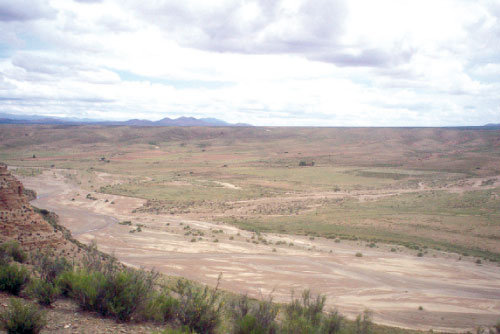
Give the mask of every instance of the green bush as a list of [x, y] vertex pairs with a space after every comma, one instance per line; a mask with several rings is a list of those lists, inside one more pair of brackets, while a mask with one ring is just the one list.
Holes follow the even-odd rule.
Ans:
[[68, 284], [63, 289], [67, 289], [69, 296], [76, 300], [76, 301], [83, 310], [96, 311], [102, 314], [101, 305], [102, 294], [104, 290], [106, 277], [101, 272], [89, 272], [86, 270], [82, 269], [67, 275], [63, 275], [64, 284]]
[[76, 272], [72, 271], [67, 271], [62, 273], [57, 277], [56, 284], [60, 291], [63, 296], [69, 296], [71, 293], [73, 285], [73, 281], [75, 280]]
[[59, 285], [62, 291], [68, 293], [70, 297], [74, 298], [83, 309], [97, 312], [104, 316], [109, 316], [119, 321], [128, 321], [135, 312], [145, 307], [148, 300], [152, 293], [156, 274], [152, 272], [148, 272], [137, 270], [127, 269], [112, 271], [105, 273], [82, 269], [71, 274], [64, 274], [59, 281]]
[[246, 314], [245, 316], [239, 319], [235, 320], [235, 325], [234, 332], [232, 333], [239, 334], [263, 334], [270, 333], [267, 331], [261, 326], [257, 323], [257, 318], [254, 316], [250, 314]]
[[36, 299], [41, 305], [49, 306], [61, 295], [61, 290], [51, 282], [39, 279], [36, 279], [31, 281], [27, 288], [27, 292], [29, 296]]
[[132, 222], [130, 221], [123, 221], [121, 222], [120, 222], [117, 224], [130, 226], [132, 225]]
[[290, 304], [286, 305], [284, 310], [285, 318], [282, 324], [282, 331], [286, 333], [314, 333], [318, 331], [321, 324], [326, 297], [321, 295], [313, 296], [309, 290], [304, 290], [300, 299], [295, 299], [292, 294], [292, 300]]
[[27, 257], [26, 253], [22, 250], [20, 246], [16, 241], [12, 240], [11, 241], [7, 241], [1, 244], [0, 247], [0, 255], [5, 258], [5, 257], [9, 257], [13, 259], [15, 261], [20, 263], [24, 263], [26, 261]]
[[355, 334], [371, 334], [372, 332], [372, 328], [371, 315], [370, 311], [366, 310], [365, 310], [363, 314], [358, 316], [355, 321]]
[[281, 325], [281, 333], [311, 334], [334, 334], [342, 331], [343, 325], [343, 319], [337, 311], [327, 314], [323, 313], [324, 306], [326, 301], [326, 297], [322, 295], [313, 296], [309, 290], [305, 290], [300, 298], [295, 299], [292, 294], [292, 302], [284, 307], [284, 318]]
[[256, 301], [252, 303], [247, 296], [239, 296], [231, 301], [228, 305], [229, 311], [234, 321], [233, 333], [238, 334], [253, 334], [276, 333], [278, 329], [278, 327], [275, 320], [278, 310], [277, 306], [272, 303], [272, 299], [265, 301]]
[[330, 314], [324, 316], [321, 328], [321, 333], [328, 334], [332, 334], [340, 332], [343, 327], [343, 317], [336, 311], [335, 311]]
[[64, 272], [71, 271], [73, 267], [66, 258], [62, 257], [56, 257], [45, 253], [41, 253], [33, 256], [33, 262], [37, 271], [40, 275], [41, 279], [50, 283], [55, 284], [59, 275], [60, 275]]
[[14, 264], [9, 264], [0, 266], [0, 291], [5, 291], [10, 293], [14, 295], [18, 295], [24, 286], [29, 280], [29, 274], [27, 270]]
[[313, 324], [311, 324], [305, 317], [301, 316], [296, 318], [288, 318], [282, 322], [281, 332], [289, 334], [313, 334], [317, 332], [317, 328], [315, 328]]
[[145, 306], [149, 297], [152, 293], [156, 277], [155, 273], [138, 270], [134, 270], [126, 269], [115, 273], [107, 278], [104, 289], [103, 311], [100, 312], [104, 315], [109, 315], [120, 321], [128, 321], [135, 312]]
[[143, 317], [146, 319], [150, 319], [159, 322], [167, 322], [175, 318], [177, 310], [179, 306], [179, 301], [171, 296], [169, 294], [167, 291], [160, 293], [153, 293], [149, 299], [145, 308]]
[[222, 307], [222, 305], [219, 301], [218, 283], [215, 289], [210, 289], [206, 286], [202, 288], [195, 286], [190, 282], [184, 279], [179, 279], [175, 288], [175, 291], [179, 296], [178, 320], [191, 330], [200, 333], [214, 333], [220, 322]]
[[15, 299], [11, 299], [9, 308], [0, 315], [0, 321], [3, 328], [5, 330], [10, 334], [36, 334], [40, 332], [46, 324], [45, 313], [38, 308], [37, 306], [30, 303], [25, 303]]

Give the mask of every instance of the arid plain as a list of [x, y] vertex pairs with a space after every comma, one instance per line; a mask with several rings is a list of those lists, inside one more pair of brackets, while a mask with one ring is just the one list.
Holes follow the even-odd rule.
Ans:
[[367, 308], [373, 311], [375, 322], [408, 328], [460, 332], [495, 323], [500, 311], [500, 131], [471, 129], [323, 128], [146, 128], [82, 126], [0, 126], [0, 160], [11, 165], [26, 187], [37, 191], [39, 197], [33, 205], [55, 211], [77, 239], [84, 242], [97, 241], [100, 250], [113, 253], [126, 264], [157, 269], [165, 274], [182, 276], [213, 285], [219, 273], [223, 274], [222, 287], [230, 291], [247, 293], [254, 297], [273, 295], [277, 301], [289, 301], [291, 290], [300, 291], [307, 288], [327, 295], [330, 309], [335, 307], [348, 316], [354, 316]]

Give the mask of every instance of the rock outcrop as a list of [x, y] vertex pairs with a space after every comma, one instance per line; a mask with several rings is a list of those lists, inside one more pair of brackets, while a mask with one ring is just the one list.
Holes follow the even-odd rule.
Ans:
[[80, 252], [79, 246], [73, 242], [70, 241], [65, 233], [54, 224], [49, 223], [46, 219], [29, 204], [29, 199], [22, 184], [8, 170], [5, 164], [0, 163], [0, 242], [11, 240], [17, 241], [23, 249], [29, 252], [36, 251], [50, 251], [57, 255], [74, 256]]

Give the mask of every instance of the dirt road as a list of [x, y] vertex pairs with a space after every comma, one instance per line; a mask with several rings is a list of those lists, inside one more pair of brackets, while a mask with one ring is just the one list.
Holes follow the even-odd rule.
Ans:
[[[309, 287], [313, 292], [326, 294], [329, 308], [337, 308], [344, 314], [352, 318], [367, 308], [373, 311], [374, 320], [378, 323], [409, 328], [461, 332], [472, 330], [477, 326], [494, 324], [500, 316], [500, 266], [489, 263], [477, 265], [470, 259], [459, 260], [457, 255], [431, 251], [422, 258], [401, 249], [396, 252], [390, 252], [391, 246], [381, 245], [377, 248], [369, 248], [362, 242], [336, 242], [322, 238], [310, 239], [303, 237], [267, 234], [256, 244], [258, 237], [249, 232], [239, 230], [232, 226], [187, 220], [178, 217], [131, 212], [144, 203], [141, 199], [93, 193], [87, 198], [88, 192], [66, 182], [61, 173], [50, 171], [37, 176], [21, 179], [26, 187], [37, 191], [39, 198], [32, 202], [35, 206], [57, 212], [63, 224], [82, 242], [96, 240], [101, 250], [114, 254], [121, 261], [132, 266], [154, 268], [166, 274], [184, 276], [213, 286], [219, 273], [223, 274], [221, 288], [257, 297], [266, 296], [273, 291], [274, 300], [289, 301], [291, 290], [300, 291]], [[118, 221], [131, 220], [134, 226], [120, 225]], [[136, 232], [137, 224], [143, 224], [141, 232]], [[354, 256], [361, 251], [362, 257]]]

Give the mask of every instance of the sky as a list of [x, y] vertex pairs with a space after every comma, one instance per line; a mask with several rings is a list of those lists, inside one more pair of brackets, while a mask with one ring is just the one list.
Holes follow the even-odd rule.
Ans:
[[500, 0], [282, 0], [0, 0], [0, 113], [115, 120], [176, 118], [181, 116], [218, 118], [233, 123], [242, 122], [260, 126], [462, 126], [500, 123]]

